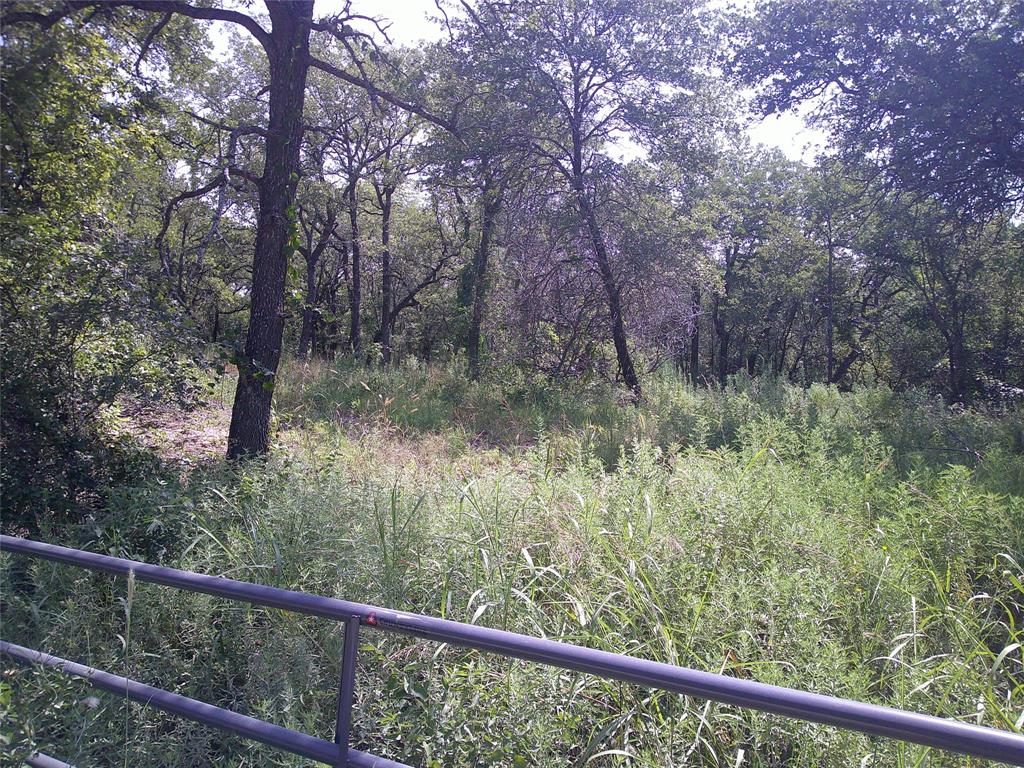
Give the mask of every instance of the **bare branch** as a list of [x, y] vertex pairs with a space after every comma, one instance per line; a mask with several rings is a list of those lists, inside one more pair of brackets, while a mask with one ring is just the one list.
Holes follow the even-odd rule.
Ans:
[[237, 136], [244, 135], [258, 135], [266, 139], [270, 138], [271, 134], [268, 130], [259, 126], [248, 124], [231, 125], [209, 118], [203, 116], [189, 110], [185, 110], [187, 114], [200, 122], [223, 131], [231, 133]]
[[361, 14], [355, 14], [343, 13], [317, 20], [312, 23], [311, 28], [316, 31], [326, 32], [340, 41], [346, 39], [354, 37], [361, 37], [372, 41], [372, 37], [368, 34], [347, 26], [345, 22], [354, 21], [365, 21], [373, 25], [389, 45], [392, 41], [386, 32], [390, 25], [384, 25], [381, 19]]
[[224, 21], [236, 24], [245, 28], [263, 47], [268, 54], [273, 53], [273, 42], [269, 33], [253, 18], [240, 12], [226, 9], [194, 6], [180, 0], [116, 0], [106, 3], [93, 3], [93, 5], [108, 7], [128, 7], [138, 10], [150, 12], [175, 13], [199, 20]]

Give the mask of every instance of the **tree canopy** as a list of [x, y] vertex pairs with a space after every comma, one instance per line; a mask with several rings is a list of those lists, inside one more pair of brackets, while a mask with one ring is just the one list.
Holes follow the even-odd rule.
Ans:
[[953, 0], [949, 2], [891, 2], [887, 0], [847, 0], [815, 4], [798, 0], [768, 0], [742, 21], [732, 47], [731, 70], [757, 89], [756, 106], [766, 114], [784, 111], [807, 101], [816, 105], [818, 121], [828, 127], [846, 158], [870, 157], [895, 188], [936, 199], [966, 217], [986, 217], [1024, 204], [1024, 4], [1016, 0]]

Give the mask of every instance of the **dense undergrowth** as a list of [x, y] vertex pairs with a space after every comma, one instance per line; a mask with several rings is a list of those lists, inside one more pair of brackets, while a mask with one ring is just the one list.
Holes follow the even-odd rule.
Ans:
[[[851, 393], [765, 381], [739, 381], [727, 391], [692, 391], [670, 376], [650, 381], [644, 405], [629, 407], [602, 384], [553, 389], [511, 374], [473, 385], [443, 369], [413, 368], [385, 371], [292, 364], [278, 388], [279, 443], [267, 464], [163, 472], [108, 491], [106, 509], [84, 525], [43, 532], [51, 540], [194, 570], [515, 630], [717, 672], [1020, 730], [1024, 722], [1024, 677], [1020, 649], [1024, 603], [1024, 423], [1021, 411], [952, 410], [926, 395], [869, 388]], [[368, 630], [363, 636], [354, 737], [359, 748], [419, 765], [968, 766], [967, 758]], [[332, 735], [341, 631], [335, 624], [4, 555], [4, 639], [10, 639], [327, 738]], [[2, 692], [4, 749], [16, 758], [36, 747], [79, 765], [301, 765], [302, 761], [35, 671], [10, 668]]]

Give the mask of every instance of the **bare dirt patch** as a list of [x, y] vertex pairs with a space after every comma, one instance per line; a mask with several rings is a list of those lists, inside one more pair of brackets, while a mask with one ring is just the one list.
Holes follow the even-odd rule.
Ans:
[[231, 410], [229, 405], [215, 401], [185, 410], [173, 405], [150, 405], [125, 410], [124, 414], [129, 424], [128, 429], [141, 444], [155, 453], [164, 461], [185, 467], [215, 462], [223, 457], [226, 449]]

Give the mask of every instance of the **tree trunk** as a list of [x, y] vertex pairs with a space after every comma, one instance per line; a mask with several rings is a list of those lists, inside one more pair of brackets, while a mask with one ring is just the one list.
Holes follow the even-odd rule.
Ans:
[[642, 389], [628, 347], [628, 339], [624, 323], [621, 304], [621, 293], [612, 270], [606, 246], [593, 203], [586, 192], [583, 165], [583, 139], [579, 119], [579, 113], [577, 108], [573, 114], [572, 137], [572, 171], [571, 180], [579, 212], [587, 228], [602, 284], [607, 298], [612, 337], [620, 373], [626, 386], [631, 390], [635, 401], [642, 399]]
[[842, 381], [852, 366], [862, 354], [860, 350], [855, 348], [848, 352], [840, 362], [834, 373], [834, 379], [832, 383], [838, 383]]
[[827, 336], [826, 340], [827, 350], [827, 374], [826, 383], [833, 384], [834, 366], [835, 362], [834, 353], [834, 247], [831, 232], [831, 225], [829, 224], [827, 240], [828, 253], [827, 272]]
[[336, 291], [329, 295], [326, 301], [326, 307], [330, 317], [326, 325], [321, 343], [323, 344], [323, 352], [326, 357], [331, 360], [335, 359], [339, 345], [338, 340], [340, 332], [337, 317], [337, 294]]
[[308, 359], [313, 335], [313, 328], [317, 298], [316, 285], [316, 263], [318, 255], [314, 249], [308, 249], [306, 260], [306, 278], [305, 299], [298, 348], [298, 355], [300, 359]]
[[602, 284], [607, 298], [612, 337], [620, 373], [626, 386], [630, 389], [635, 400], [642, 398], [642, 390], [628, 347], [628, 340], [623, 319], [621, 304], [621, 294], [613, 273], [602, 233], [594, 209], [583, 188], [582, 176], [576, 176], [576, 195], [578, 208], [588, 230]]
[[281, 351], [284, 322], [284, 293], [287, 268], [287, 247], [294, 225], [290, 218], [300, 170], [300, 149], [310, 30], [313, 6], [312, 0], [267, 3], [272, 26], [273, 54], [269, 53], [269, 114], [264, 170], [258, 186], [259, 211], [254, 255], [250, 312], [243, 357], [238, 362], [239, 375], [228, 438], [227, 457], [232, 460], [266, 454], [269, 450], [269, 432], [272, 398]]
[[361, 252], [359, 240], [358, 211], [358, 196], [357, 191], [358, 181], [351, 182], [346, 191], [347, 196], [350, 222], [350, 252], [351, 260], [350, 301], [351, 321], [349, 339], [349, 350], [356, 355], [361, 349]]
[[699, 387], [699, 327], [701, 300], [701, 292], [699, 286], [694, 284], [691, 291], [691, 307], [692, 313], [689, 357], [691, 382], [694, 388]]
[[343, 281], [347, 288], [349, 281], [348, 275], [349, 249], [345, 238], [339, 238], [336, 248], [336, 252], [339, 259], [335, 264], [333, 277], [326, 297], [326, 304], [329, 315], [329, 319], [324, 330], [326, 356], [333, 361], [336, 357], [340, 346], [341, 332], [341, 326], [339, 322], [338, 293], [340, 289], [340, 285]]
[[304, 254], [306, 265], [306, 278], [305, 299], [298, 348], [298, 354], [301, 359], [308, 359], [315, 346], [314, 341], [316, 337], [318, 314], [317, 310], [321, 300], [318, 287], [317, 272], [322, 260], [322, 256], [334, 234], [336, 226], [336, 214], [330, 209], [323, 221], [322, 235], [314, 244], [316, 228], [313, 222], [308, 229]]
[[620, 291], [613, 274], [604, 241], [593, 209], [587, 201], [581, 204], [586, 217], [601, 280], [607, 297], [611, 324], [612, 338], [620, 371], [624, 382], [633, 394], [638, 401], [642, 396], [641, 386], [628, 348], [628, 340], [623, 320]]
[[963, 338], [962, 330], [956, 328], [948, 341], [947, 347], [949, 374], [950, 401], [954, 403], [969, 403], [971, 394], [970, 375], [970, 367], [967, 350]]
[[727, 325], [723, 310], [733, 293], [733, 284], [735, 280], [734, 268], [739, 257], [739, 244], [733, 244], [726, 249], [722, 292], [714, 294], [712, 318], [718, 348], [717, 352], [718, 378], [721, 388], [726, 386], [729, 369], [729, 363], [730, 333], [727, 329]]
[[501, 200], [495, 196], [490, 184], [484, 183], [482, 196], [483, 200], [482, 207], [481, 234], [473, 265], [473, 302], [471, 320], [467, 341], [467, 350], [470, 378], [475, 381], [480, 376], [480, 351], [481, 331], [487, 295], [489, 250], [494, 226]]
[[720, 297], [715, 296], [713, 307], [713, 321], [718, 347], [717, 361], [718, 365], [718, 378], [720, 386], [725, 387], [727, 382], [730, 335], [726, 328], [726, 322], [722, 310]]
[[380, 198], [382, 217], [382, 231], [381, 235], [382, 255], [382, 274], [381, 283], [382, 293], [381, 326], [380, 339], [384, 366], [390, 364], [392, 357], [391, 339], [392, 329], [393, 282], [390, 249], [389, 251], [393, 189], [389, 187], [383, 189]]

